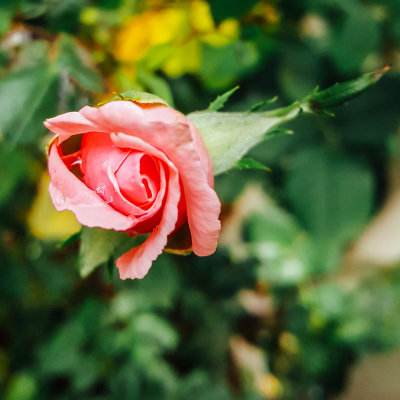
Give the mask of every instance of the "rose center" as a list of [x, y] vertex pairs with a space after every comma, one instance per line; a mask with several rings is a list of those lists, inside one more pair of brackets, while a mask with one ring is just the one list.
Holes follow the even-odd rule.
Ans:
[[141, 152], [131, 151], [118, 167], [115, 174], [120, 190], [124, 197], [129, 201], [137, 205], [145, 205], [153, 202], [159, 190], [159, 180], [157, 167], [152, 157]]
[[111, 206], [124, 214], [138, 217], [145, 214], [155, 205], [159, 205], [162, 200], [158, 199], [161, 185], [159, 168], [161, 168], [158, 160], [140, 150], [130, 149], [117, 147], [112, 141], [109, 135], [98, 133], [84, 133], [81, 148], [82, 162], [81, 167], [83, 176], [82, 181]]

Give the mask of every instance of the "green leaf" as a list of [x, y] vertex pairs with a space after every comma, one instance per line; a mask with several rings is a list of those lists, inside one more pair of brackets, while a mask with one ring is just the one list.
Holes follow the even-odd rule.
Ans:
[[279, 64], [279, 67], [277, 71], [277, 78], [280, 88], [280, 94], [293, 101], [307, 96], [324, 77], [320, 57], [315, 57], [315, 48], [311, 46], [304, 46], [288, 45], [282, 55], [282, 59]]
[[79, 266], [80, 274], [83, 278], [87, 276], [97, 267], [107, 262], [111, 259], [115, 260], [117, 258], [122, 254], [130, 249], [139, 245], [146, 239], [146, 235], [137, 236], [133, 238], [123, 232], [119, 232], [112, 230], [107, 230], [100, 228], [91, 228], [83, 227], [81, 235], [80, 260]]
[[21, 180], [26, 176], [26, 169], [28, 166], [28, 161], [25, 154], [15, 150], [11, 151], [6, 148], [3, 143], [0, 142], [0, 183], [1, 181], [0, 190], [0, 207], [8, 200]]
[[208, 110], [213, 111], [217, 111], [223, 107], [226, 102], [230, 97], [233, 93], [239, 89], [239, 86], [237, 86], [219, 96], [212, 102], [210, 104], [208, 108]]
[[182, 287], [180, 283], [180, 276], [174, 262], [174, 258], [166, 255], [157, 259], [152, 265], [151, 272], [146, 277], [146, 279], [138, 280], [135, 284], [135, 297], [136, 305], [141, 304], [144, 309], [159, 308], [169, 308], [173, 307], [175, 299]]
[[338, 106], [358, 96], [381, 79], [381, 77], [389, 71], [391, 67], [387, 66], [377, 71], [369, 73], [367, 73], [353, 80], [343, 83], [337, 83], [327, 89], [320, 91], [317, 88], [312, 94], [308, 96], [301, 102], [301, 106], [305, 112], [316, 113], [323, 113], [327, 108], [331, 107]]
[[371, 213], [374, 193], [373, 176], [368, 166], [335, 150], [316, 146], [302, 150], [296, 154], [291, 161], [286, 180], [286, 193], [293, 208], [304, 225], [313, 236], [322, 242], [332, 241], [341, 244], [353, 238], [365, 225]]
[[35, 40], [30, 42], [23, 46], [19, 52], [16, 60], [12, 66], [12, 70], [15, 71], [33, 67], [43, 64], [44, 60], [47, 60], [49, 52], [49, 43], [44, 40]]
[[202, 64], [199, 72], [200, 78], [205, 86], [211, 90], [224, 90], [235, 85], [239, 79], [249, 74], [261, 61], [259, 50], [254, 43], [245, 41], [236, 41], [224, 46], [215, 47], [207, 44], [203, 44], [202, 49], [203, 53], [202, 60]]
[[337, 67], [341, 72], [348, 73], [359, 71], [368, 56], [379, 51], [380, 44], [382, 40], [382, 21], [366, 3], [356, 1], [346, 2], [346, 13], [342, 16], [343, 20], [333, 32], [329, 49], [333, 59]]
[[20, 143], [30, 143], [35, 141], [47, 131], [42, 122], [47, 118], [56, 113], [57, 103], [58, 74], [53, 65], [49, 64], [44, 64], [14, 72], [11, 72], [6, 75], [0, 83], [0, 131], [6, 141], [13, 145]]
[[4, 399], [7, 400], [32, 400], [37, 398], [37, 394], [38, 390], [37, 383], [34, 377], [25, 373], [19, 373], [14, 375], [7, 389]]
[[59, 54], [56, 60], [57, 67], [62, 74], [64, 71], [78, 83], [81, 87], [94, 92], [101, 92], [103, 85], [99, 74], [97, 73], [92, 64], [89, 54], [70, 37], [66, 35], [62, 35], [57, 43]]
[[[36, 142], [47, 131], [43, 125], [44, 120], [60, 111], [61, 99], [63, 95], [63, 83], [72, 78], [80, 87], [93, 91], [102, 91], [102, 85], [100, 77], [91, 65], [89, 56], [70, 36], [62, 35], [59, 40], [52, 44], [49, 52], [49, 44], [43, 40], [38, 40], [23, 46], [11, 71], [4, 76], [0, 83], [0, 107], [2, 111], [0, 117], [0, 132], [11, 145]], [[49, 56], [54, 56], [54, 60]]]
[[315, 271], [315, 253], [312, 241], [308, 236], [300, 227], [294, 218], [271, 201], [268, 201], [262, 213], [253, 214], [249, 220], [247, 226], [247, 231], [250, 243], [249, 246], [250, 254], [258, 259], [259, 263], [256, 270], [258, 278], [266, 282], [270, 282], [276, 285], [285, 286], [290, 286], [300, 283]]
[[236, 167], [236, 168], [241, 169], [254, 169], [259, 170], [270, 171], [271, 169], [265, 166], [261, 163], [251, 158], [243, 158], [237, 162]]
[[0, 1], [0, 38], [4, 33], [8, 31], [12, 23], [12, 20], [14, 15], [16, 11], [17, 6], [14, 1], [9, 1], [4, 0]]

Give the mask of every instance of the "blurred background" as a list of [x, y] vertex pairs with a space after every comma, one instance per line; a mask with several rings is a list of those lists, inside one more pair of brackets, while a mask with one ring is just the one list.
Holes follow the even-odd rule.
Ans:
[[[302, 400], [396, 400], [400, 398], [400, 43], [400, 2], [396, 0], [196, 0], [188, 1], [126, 0], [0, 0], [0, 398], [7, 400], [83, 399], [198, 400], [256, 400], [267, 399]], [[43, 119], [101, 101], [130, 88], [153, 92], [184, 113], [206, 108], [216, 96], [240, 84], [225, 109], [243, 111], [278, 94], [279, 100], [272, 106], [285, 105], [310, 93], [318, 84], [322, 88], [392, 63], [393, 67], [382, 81], [354, 101], [335, 110], [336, 117], [303, 117], [286, 127], [296, 134], [271, 139], [252, 151], [250, 156], [270, 167], [272, 171], [233, 170], [216, 178], [216, 189], [223, 203], [223, 230], [218, 251], [209, 257], [161, 255], [144, 280], [120, 281], [111, 261], [83, 280], [78, 273], [79, 241], [67, 239], [81, 229], [71, 213], [56, 213], [48, 197], [45, 146], [48, 138]]]

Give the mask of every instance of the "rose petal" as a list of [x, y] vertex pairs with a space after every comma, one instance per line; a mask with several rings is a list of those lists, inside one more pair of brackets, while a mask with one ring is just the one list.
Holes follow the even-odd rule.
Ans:
[[[183, 184], [186, 201], [188, 220], [192, 238], [193, 250], [197, 255], [202, 256], [210, 255], [215, 251], [220, 230], [220, 222], [218, 218], [220, 213], [220, 203], [216, 193], [208, 184], [206, 175], [202, 167], [198, 156], [194, 149], [190, 134], [187, 129], [187, 126], [181, 124], [175, 125], [168, 125], [154, 122], [146, 125], [129, 126], [129, 130], [132, 129], [138, 137], [142, 137], [145, 142], [162, 149], [163, 151], [178, 169]], [[124, 147], [128, 145], [133, 136], [126, 135], [120, 132], [115, 138], [112, 136], [113, 141], [119, 146]]]
[[130, 150], [117, 147], [112, 141], [109, 134], [93, 133], [84, 133], [82, 143], [82, 167], [84, 174], [83, 180], [86, 185], [113, 207], [126, 215], [132, 215], [138, 218], [142, 216], [145, 218], [151, 218], [158, 210], [162, 204], [166, 188], [165, 173], [162, 165], [159, 165], [159, 187], [157, 193], [153, 202], [145, 204], [136, 204], [126, 198], [120, 187], [120, 182], [117, 178], [116, 174], [121, 166], [131, 155], [131, 158], [138, 158], [137, 168], [130, 171], [129, 177], [131, 182], [131, 188], [139, 192], [142, 186], [142, 192], [146, 193], [142, 180], [140, 169], [140, 159], [144, 156], [148, 157], [145, 152], [136, 149], [132, 149], [135, 153], [130, 155]]
[[50, 151], [48, 164], [51, 183], [49, 187], [49, 191], [54, 204], [58, 211], [69, 210], [73, 211], [78, 221], [82, 224], [91, 227], [101, 227], [105, 229], [114, 229], [118, 231], [124, 231], [133, 228], [136, 223], [135, 219], [130, 217], [125, 216], [108, 205], [95, 193], [91, 190], [72, 173], [67, 168], [61, 159], [57, 149], [57, 142], [53, 142]]
[[119, 270], [121, 279], [133, 278], [143, 278], [148, 272], [153, 261], [161, 254], [167, 243], [168, 237], [175, 228], [178, 217], [178, 204], [181, 196], [179, 178], [178, 172], [174, 165], [167, 159], [163, 153], [138, 138], [121, 134], [110, 135], [114, 143], [122, 147], [139, 149], [162, 160], [168, 165], [169, 169], [168, 190], [161, 220], [154, 230], [143, 244], [130, 250], [117, 259], [116, 264]]
[[159, 224], [143, 244], [132, 249], [118, 258], [116, 262], [120, 275], [120, 279], [135, 278], [143, 278], [148, 272], [154, 260], [161, 254], [167, 243], [168, 236], [174, 229], [176, 224], [178, 213], [178, 203], [180, 198], [179, 181], [178, 173], [175, 171], [170, 174], [168, 185], [170, 189], [168, 192], [162, 218]]
[[69, 138], [74, 135], [95, 131], [96, 125], [89, 121], [79, 112], [68, 112], [52, 118], [44, 120], [44, 125], [51, 131], [59, 135], [59, 139], [58, 143], [60, 144]]
[[139, 204], [143, 207], [151, 205], [160, 189], [158, 167], [157, 169], [158, 163], [152, 157], [142, 152], [133, 151], [121, 164], [115, 174], [116, 177], [122, 192], [127, 199], [135, 204]]
[[145, 120], [154, 122], [161, 121], [168, 124], [184, 123], [189, 125], [190, 130], [195, 150], [199, 157], [203, 168], [206, 172], [209, 185], [213, 187], [214, 179], [213, 171], [211, 167], [212, 165], [210, 157], [203, 140], [199, 132], [193, 123], [189, 120], [181, 113], [169, 107], [161, 105], [142, 105]]

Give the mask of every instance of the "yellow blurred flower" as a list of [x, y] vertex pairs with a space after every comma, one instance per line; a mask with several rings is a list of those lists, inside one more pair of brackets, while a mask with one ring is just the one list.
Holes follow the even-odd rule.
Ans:
[[189, 12], [190, 23], [193, 30], [199, 33], [207, 33], [215, 30], [215, 25], [211, 13], [209, 5], [207, 2], [200, 0], [196, 0], [191, 3], [190, 7]]
[[79, 231], [81, 227], [75, 218], [72, 212], [69, 211], [57, 212], [52, 203], [48, 190], [50, 179], [47, 172], [43, 172], [38, 187], [37, 195], [28, 215], [27, 222], [30, 230], [33, 235], [40, 239], [47, 240], [53, 240], [57, 241], [65, 239]]
[[117, 37], [114, 54], [117, 59], [121, 61], [136, 61], [144, 57], [149, 49], [154, 46], [165, 44], [183, 37], [188, 30], [187, 18], [185, 10], [180, 8], [170, 8], [160, 11], [149, 11], [133, 16], [122, 28]]
[[117, 34], [114, 49], [114, 55], [117, 60], [126, 63], [135, 63], [141, 60], [149, 70], [162, 69], [167, 75], [176, 77], [185, 73], [194, 73], [200, 68], [202, 43], [206, 43], [215, 46], [225, 46], [239, 37], [239, 23], [232, 19], [223, 21], [217, 27], [213, 20], [209, 4], [203, 0], [195, 0], [168, 8], [146, 11], [130, 18]]

